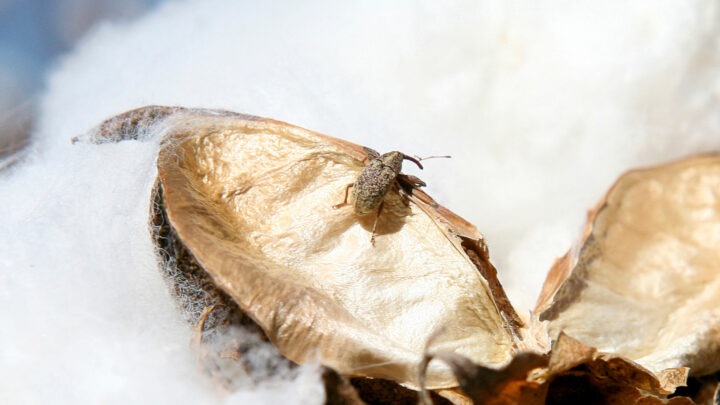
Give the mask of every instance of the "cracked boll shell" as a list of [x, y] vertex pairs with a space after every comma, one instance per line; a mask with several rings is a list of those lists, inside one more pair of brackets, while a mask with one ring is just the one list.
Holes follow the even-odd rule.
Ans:
[[549, 334], [554, 338], [562, 331], [599, 350], [626, 357], [655, 372], [674, 367], [689, 367], [692, 374], [701, 375], [720, 370], [720, 155], [703, 155], [655, 167], [632, 171], [621, 177], [592, 215], [581, 245], [556, 263], [548, 276], [536, 310], [542, 320], [549, 320]]

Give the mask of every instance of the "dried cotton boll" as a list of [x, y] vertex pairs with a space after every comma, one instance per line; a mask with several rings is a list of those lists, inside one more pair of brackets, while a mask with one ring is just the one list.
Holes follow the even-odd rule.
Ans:
[[[152, 216], [156, 241], [177, 295], [196, 324], [201, 357], [209, 373], [229, 389], [246, 395], [248, 378], [264, 379], [260, 387], [289, 372], [294, 379], [304, 374], [286, 360], [264, 363], [276, 351], [298, 364], [321, 364], [347, 376], [387, 379], [413, 389], [430, 389], [453, 401], [494, 397], [499, 403], [542, 403], [570, 388], [575, 378], [617, 400], [659, 401], [641, 392], [666, 396], [685, 383], [689, 369], [704, 374], [715, 368], [714, 322], [703, 323], [686, 315], [714, 307], [712, 284], [705, 300], [689, 301], [682, 295], [711, 280], [710, 275], [684, 284], [671, 277], [686, 268], [704, 273], [703, 261], [665, 262], [664, 257], [684, 257], [696, 247], [680, 246], [676, 255], [647, 235], [654, 229], [662, 242], [676, 231], [682, 241], [694, 240], [702, 246], [713, 247], [712, 209], [720, 164], [716, 156], [699, 157], [653, 169], [635, 171], [621, 178], [595, 213], [578, 257], [569, 255], [551, 271], [536, 312], [523, 320], [513, 309], [488, 260], [488, 251], [478, 230], [419, 191], [420, 180], [401, 185], [410, 178], [402, 174], [383, 200], [387, 208], [376, 218], [367, 218], [338, 202], [376, 154], [366, 148], [277, 121], [224, 111], [148, 106], [109, 119], [80, 139], [102, 145], [137, 139], [148, 134], [162, 135]], [[665, 305], [652, 302], [652, 279], [673, 287], [659, 297]], [[663, 320], [672, 319], [704, 325], [706, 329], [683, 326], [675, 331]], [[202, 338], [207, 320], [214, 324], [210, 338]], [[668, 351], [675, 354], [659, 366], [647, 360], [666, 357]], [[636, 349], [640, 335], [656, 339]], [[678, 341], [695, 342], [678, 355]], [[621, 263], [626, 256], [636, 266], [633, 271]], [[713, 264], [712, 249], [705, 250], [705, 262]], [[554, 341], [551, 350], [547, 343], [547, 329]], [[641, 307], [635, 311], [627, 305], [631, 300]], [[690, 302], [690, 308], [667, 305]], [[418, 358], [426, 358], [418, 375]], [[602, 237], [609, 240], [604, 257]], [[657, 259], [667, 266], [658, 273]], [[231, 325], [246, 325], [243, 333]], [[443, 359], [449, 368], [431, 358]]]
[[[714, 309], [713, 249], [713, 219], [719, 168], [717, 155], [702, 156], [653, 169], [635, 171], [621, 178], [592, 216], [584, 244], [577, 257], [569, 255], [551, 271], [536, 313], [546, 321], [555, 344], [548, 354], [544, 324], [517, 316], [497, 279], [481, 234], [470, 224], [444, 208], [418, 189], [419, 180], [394, 188], [383, 199], [388, 207], [376, 223], [348, 208], [344, 214], [335, 203], [375, 156], [366, 148], [277, 121], [223, 111], [148, 106], [109, 119], [79, 139], [112, 148], [117, 142], [161, 136], [153, 210], [159, 236], [172, 230], [181, 243], [176, 246], [155, 236], [167, 263], [172, 256], [181, 265], [180, 248], [192, 254], [192, 272], [203, 270], [223, 293], [216, 301], [225, 306], [236, 304], [262, 328], [261, 332], [285, 357], [299, 364], [318, 362], [345, 375], [387, 379], [414, 389], [431, 389], [453, 400], [490, 396], [504, 403], [528, 401], [539, 404], [571, 385], [558, 382], [571, 377], [619, 397], [658, 401], [641, 393], [668, 395], [685, 382], [689, 369], [701, 374], [716, 371], [715, 322], [704, 316], [699, 320], [707, 329], [688, 327], [699, 322], [688, 315]], [[248, 352], [242, 348], [253, 336], [230, 328], [202, 358], [217, 370], [210, 373], [247, 398], [246, 378], [259, 363], [262, 386], [289, 371], [291, 379], [317, 373], [294, 370], [284, 359], [268, 367], [264, 350], [272, 357], [275, 349], [265, 343]], [[418, 376], [418, 356], [441, 358], [452, 368], [428, 361]], [[676, 275], [685, 270], [705, 276], [679, 282]], [[198, 332], [217, 304], [213, 303], [200, 318]], [[688, 323], [674, 330], [667, 319]], [[702, 299], [686, 300], [694, 290]], [[679, 348], [677, 342], [696, 343]], [[651, 301], [661, 297], [663, 306]]]
[[[345, 375], [388, 379], [411, 388], [417, 388], [417, 365], [429, 336], [441, 326], [445, 329], [432, 346], [460, 353], [481, 364], [499, 366], [508, 362], [518, 351], [547, 351], [535, 330], [515, 313], [498, 281], [480, 234], [473, 226], [441, 206], [413, 185], [400, 183], [386, 194], [375, 232], [373, 218], [357, 215], [351, 207], [336, 209], [349, 183], [357, 179], [372, 156], [366, 148], [273, 120], [220, 111], [150, 106], [131, 111], [108, 120], [82, 139], [99, 144], [137, 138], [138, 134], [158, 132], [164, 137], [158, 159], [159, 188], [155, 203], [165, 208], [167, 224], [196, 262], [189, 264], [192, 278], [201, 266], [226, 296], [206, 301], [210, 306], [238, 304], [260, 327], [282, 354], [297, 363], [317, 361]], [[437, 390], [457, 387], [457, 382], [447, 368], [435, 362], [425, 374], [425, 387]], [[179, 251], [162, 237], [158, 239], [165, 255]], [[180, 268], [185, 261], [175, 255]]]

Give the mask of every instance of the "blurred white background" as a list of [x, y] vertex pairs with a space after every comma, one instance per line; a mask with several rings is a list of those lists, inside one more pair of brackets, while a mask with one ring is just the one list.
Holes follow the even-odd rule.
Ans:
[[3, 158], [25, 145], [30, 129], [39, 94], [45, 82], [45, 76], [58, 56], [69, 51], [72, 47], [89, 29], [105, 21], [116, 21], [127, 20], [139, 15], [159, 2], [158, 0], [126, 0], [122, 1], [100, 0], [0, 0], [0, 167]]

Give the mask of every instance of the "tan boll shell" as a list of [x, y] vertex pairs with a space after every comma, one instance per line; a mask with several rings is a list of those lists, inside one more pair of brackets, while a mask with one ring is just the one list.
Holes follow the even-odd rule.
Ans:
[[[343, 200], [346, 185], [356, 179], [367, 162], [367, 152], [363, 147], [273, 120], [223, 112], [165, 107], [145, 107], [104, 122], [91, 140], [101, 143], [102, 132], [125, 133], [140, 125], [150, 132], [164, 132], [164, 139], [158, 158], [158, 174], [163, 186], [167, 214], [177, 234], [214, 281], [258, 323], [284, 356], [299, 363], [317, 360], [343, 374], [389, 379], [416, 389], [418, 368], [427, 338], [440, 327], [445, 329], [432, 348], [459, 353], [480, 364], [497, 367], [507, 364], [517, 351], [545, 351], [509, 304], [490, 263], [482, 237], [475, 227], [436, 203], [424, 193], [414, 188], [406, 206], [395, 189], [388, 194], [378, 225], [375, 247], [369, 243], [374, 216], [358, 217], [350, 205], [337, 210], [332, 207]], [[426, 380], [427, 388], [438, 389], [458, 386], [448, 367], [436, 362], [430, 366]]]
[[595, 211], [591, 213], [582, 244], [555, 263], [544, 285], [536, 310], [542, 320], [547, 320], [551, 337], [555, 338], [563, 331], [578, 340], [599, 350], [628, 358], [657, 373], [672, 367], [689, 367], [693, 375], [703, 375], [720, 369], [720, 155], [694, 157], [651, 168], [632, 171], [621, 177]]

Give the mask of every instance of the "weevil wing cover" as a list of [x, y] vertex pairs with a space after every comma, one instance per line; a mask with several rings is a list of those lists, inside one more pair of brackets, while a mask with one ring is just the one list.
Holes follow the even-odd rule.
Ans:
[[694, 157], [651, 168], [632, 171], [621, 177], [590, 217], [587, 230], [579, 247], [557, 262], [548, 276], [536, 309], [542, 320], [548, 320], [551, 337], [556, 337], [562, 331], [599, 350], [628, 358], [657, 373], [669, 368], [689, 366], [693, 374], [711, 373], [720, 369], [720, 155], [707, 155]]
[[[166, 210], [176, 232], [213, 279], [265, 330], [268, 336], [284, 355], [299, 363], [316, 360], [344, 374], [386, 378], [416, 389], [417, 369], [427, 337], [442, 326], [445, 332], [437, 339], [433, 349], [459, 353], [485, 366], [500, 366], [510, 361], [517, 349], [529, 350], [528, 332], [506, 299], [476, 228], [438, 205], [422, 192], [412, 196], [409, 205], [394, 190], [388, 195], [378, 226], [375, 247], [369, 243], [374, 216], [358, 217], [350, 206], [333, 209], [343, 198], [346, 185], [353, 182], [362, 170], [367, 153], [362, 147], [280, 122], [229, 113], [175, 108], [152, 122], [152, 127], [166, 135], [158, 159], [159, 176], [164, 187]], [[427, 375], [427, 387], [432, 389], [458, 386], [450, 370], [442, 364], [432, 364]]]

